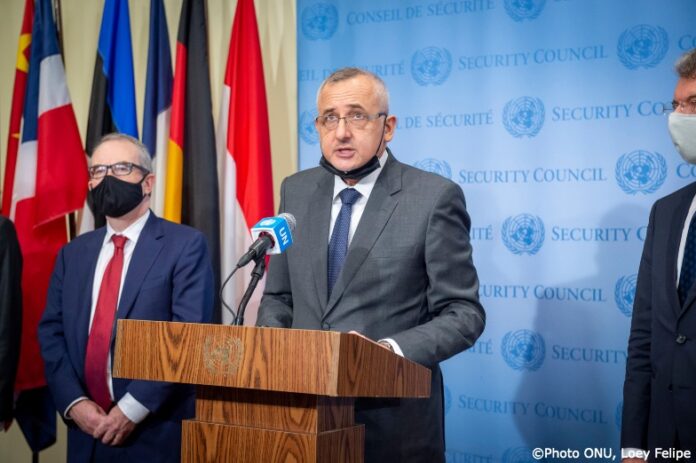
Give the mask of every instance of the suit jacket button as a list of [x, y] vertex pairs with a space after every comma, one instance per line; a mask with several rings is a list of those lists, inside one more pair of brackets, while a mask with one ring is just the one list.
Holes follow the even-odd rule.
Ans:
[[672, 384], [670, 384], [667, 389], [670, 393], [671, 392], [673, 391], [673, 387]]
[[330, 330], [330, 324], [325, 322], [323, 323], [322, 324], [322, 329], [325, 330]]
[[679, 344], [683, 344], [686, 342], [687, 338], [685, 335], [681, 334], [679, 334], [676, 339], [676, 343]]

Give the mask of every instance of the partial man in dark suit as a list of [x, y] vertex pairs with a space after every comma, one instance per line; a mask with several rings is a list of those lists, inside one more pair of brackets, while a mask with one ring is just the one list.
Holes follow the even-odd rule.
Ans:
[[485, 315], [478, 298], [478, 276], [473, 264], [469, 233], [470, 221], [461, 189], [448, 179], [401, 164], [385, 146], [394, 136], [396, 117], [389, 114], [388, 92], [383, 81], [374, 74], [352, 67], [336, 71], [323, 82], [318, 93], [316, 127], [320, 136], [322, 155], [319, 167], [297, 173], [282, 182], [280, 211], [292, 213], [297, 220], [293, 246], [286, 253], [272, 257], [257, 324], [264, 326], [358, 332], [405, 357], [432, 369], [431, 398], [423, 400], [359, 400], [356, 404], [356, 421], [366, 425], [366, 462], [444, 462], [443, 382], [438, 363], [470, 347], [484, 330]]
[[194, 390], [188, 386], [113, 378], [111, 372], [116, 319], [138, 319], [187, 322], [209, 322], [212, 316], [213, 276], [205, 238], [196, 230], [158, 218], [148, 209], [155, 179], [152, 173], [152, 163], [146, 147], [134, 138], [119, 134], [106, 135], [95, 149], [90, 162], [90, 199], [96, 211], [106, 215], [107, 226], [78, 237], [62, 249], [57, 258], [49, 289], [45, 312], [39, 326], [39, 338], [46, 367], [46, 377], [56, 405], [68, 424], [68, 462], [178, 462], [180, 458], [181, 420], [192, 416], [194, 409]]
[[[683, 455], [679, 461], [696, 461], [696, 348], [696, 204], [696, 182], [691, 184], [656, 202], [652, 208], [639, 270], [628, 349], [628, 356], [624, 392], [621, 444], [624, 458], [624, 462], [639, 462], [647, 455], [650, 461], [669, 461], [678, 455], [658, 454], [657, 448], [690, 451], [690, 459]], [[696, 48], [683, 55], [677, 63], [676, 70], [679, 77], [674, 93], [668, 126], [675, 146], [686, 162], [696, 165]]]
[[5, 217], [0, 216], [0, 426], [7, 430], [13, 420], [14, 386], [19, 359], [22, 321], [22, 296], [21, 287], [22, 265], [22, 257], [16, 232], [13, 223]]

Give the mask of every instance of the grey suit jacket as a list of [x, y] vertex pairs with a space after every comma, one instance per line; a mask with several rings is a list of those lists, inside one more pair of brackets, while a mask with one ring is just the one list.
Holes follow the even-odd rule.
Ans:
[[470, 347], [484, 329], [485, 315], [478, 298], [478, 278], [473, 264], [469, 233], [470, 221], [461, 189], [454, 183], [439, 176], [410, 167], [390, 156], [377, 180], [350, 245], [343, 269], [330, 296], [327, 289], [327, 268], [330, 214], [335, 177], [319, 167], [300, 172], [286, 179], [281, 188], [281, 212], [291, 212], [297, 220], [293, 246], [284, 254], [272, 257], [257, 324], [265, 326], [342, 331], [356, 330], [373, 339], [392, 338], [408, 358], [433, 369], [432, 397], [427, 400], [366, 400], [356, 405], [358, 420], [366, 424], [366, 461], [444, 461], [442, 390], [442, 381], [438, 363]]

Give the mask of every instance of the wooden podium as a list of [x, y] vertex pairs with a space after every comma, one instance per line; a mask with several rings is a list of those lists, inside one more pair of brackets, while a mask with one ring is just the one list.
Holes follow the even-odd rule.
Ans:
[[381, 397], [424, 398], [430, 395], [430, 370], [392, 353], [373, 342], [354, 334], [334, 332], [132, 320], [118, 320], [113, 373], [115, 377], [193, 384], [197, 385], [195, 418], [182, 423], [182, 462], [362, 462], [364, 458], [364, 426], [354, 423], [354, 401], [356, 397]]

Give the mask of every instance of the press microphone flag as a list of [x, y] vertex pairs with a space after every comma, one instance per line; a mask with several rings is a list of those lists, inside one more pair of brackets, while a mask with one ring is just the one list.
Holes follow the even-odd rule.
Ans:
[[288, 213], [282, 213], [277, 216], [262, 219], [255, 225], [251, 229], [252, 238], [254, 242], [246, 253], [239, 260], [237, 267], [241, 267], [263, 255], [268, 254], [279, 254], [285, 251], [288, 247], [292, 245], [292, 232], [296, 225], [296, 221], [293, 215]]

